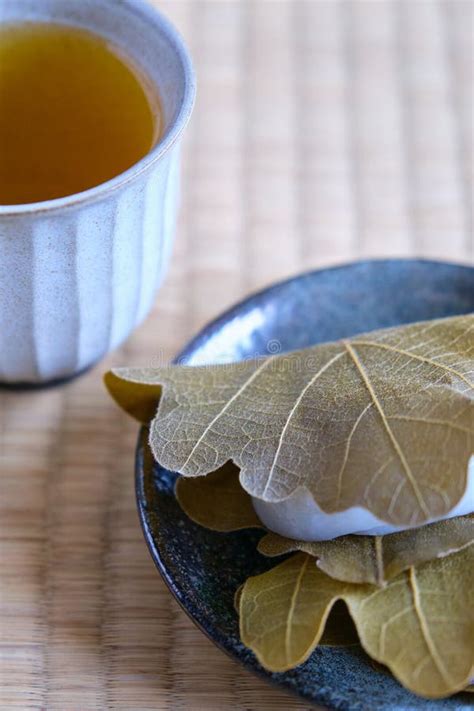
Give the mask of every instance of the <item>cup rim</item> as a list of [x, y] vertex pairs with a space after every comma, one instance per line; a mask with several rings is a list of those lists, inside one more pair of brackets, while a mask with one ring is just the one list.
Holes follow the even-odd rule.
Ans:
[[[183, 94], [180, 106], [164, 137], [155, 144], [147, 154], [123, 172], [104, 182], [80, 192], [61, 197], [37, 202], [8, 205], [0, 205], [0, 218], [42, 213], [48, 213], [70, 207], [80, 206], [93, 202], [122, 187], [145, 172], [160, 159], [173, 145], [181, 135], [189, 120], [194, 105], [196, 92], [196, 81], [195, 72], [189, 52], [179, 32], [163, 13], [147, 2], [140, 0], [122, 0], [122, 4], [128, 7], [131, 11], [146, 18], [151, 24], [159, 27], [175, 52], [181, 64], [183, 75]], [[108, 4], [111, 0], [105, 0]]]

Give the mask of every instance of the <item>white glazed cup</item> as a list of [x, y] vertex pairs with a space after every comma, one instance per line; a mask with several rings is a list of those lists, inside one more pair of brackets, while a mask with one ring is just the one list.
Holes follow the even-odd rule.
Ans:
[[33, 204], [0, 206], [0, 381], [6, 383], [45, 383], [72, 376], [86, 369], [123, 341], [148, 312], [166, 268], [174, 233], [179, 183], [178, 166], [180, 137], [192, 111], [195, 93], [195, 78], [188, 52], [172, 25], [159, 12], [141, 0], [0, 0], [0, 22], [51, 21], [86, 28], [110, 40], [119, 47], [146, 73], [159, 91], [164, 119], [164, 131], [160, 140], [143, 159], [122, 174], [96, 187], [74, 195]]

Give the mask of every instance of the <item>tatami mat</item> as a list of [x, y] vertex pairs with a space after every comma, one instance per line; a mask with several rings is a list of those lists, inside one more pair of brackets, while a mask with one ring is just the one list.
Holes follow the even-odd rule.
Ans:
[[157, 3], [178, 25], [193, 52], [199, 81], [199, 98], [185, 144], [182, 213], [171, 269], [151, 315], [121, 350], [71, 385], [43, 392], [0, 394], [0, 708], [88, 711], [99, 709], [186, 711], [263, 711], [304, 709], [308, 707], [250, 675], [218, 650], [195, 628], [171, 597], [152, 565], [138, 524], [133, 491], [133, 457], [137, 428], [109, 400], [100, 382], [103, 371], [112, 364], [152, 364], [168, 360], [201, 325], [244, 294], [297, 271], [367, 256], [418, 255], [472, 263], [472, 167], [473, 3], [468, 0], [358, 0], [233, 1], [173, 0]]

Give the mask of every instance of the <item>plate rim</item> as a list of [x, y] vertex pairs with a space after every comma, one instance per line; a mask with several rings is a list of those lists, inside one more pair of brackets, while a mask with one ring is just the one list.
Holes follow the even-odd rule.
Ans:
[[449, 260], [440, 260], [424, 258], [397, 257], [391, 258], [378, 257], [344, 262], [324, 267], [305, 270], [287, 278], [272, 282], [268, 285], [250, 292], [245, 296], [208, 321], [201, 327], [196, 335], [191, 338], [172, 360], [171, 364], [178, 364], [184, 362], [200, 345], [202, 341], [214, 333], [226, 322], [244, 308], [249, 308], [256, 301], [264, 296], [275, 292], [284, 287], [315, 275], [323, 273], [348, 271], [356, 267], [361, 267], [373, 265], [398, 265], [421, 264], [434, 267], [446, 267], [464, 271], [474, 273], [474, 266]]

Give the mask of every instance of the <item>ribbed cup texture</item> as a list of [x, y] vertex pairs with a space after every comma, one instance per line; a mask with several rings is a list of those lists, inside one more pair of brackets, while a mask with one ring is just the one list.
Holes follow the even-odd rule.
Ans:
[[93, 202], [74, 205], [60, 211], [38, 212], [1, 220], [0, 225], [0, 380], [6, 382], [44, 382], [73, 375], [98, 361], [107, 351], [121, 343], [147, 314], [165, 271], [173, 239], [179, 183], [178, 150], [177, 144], [145, 172]]

